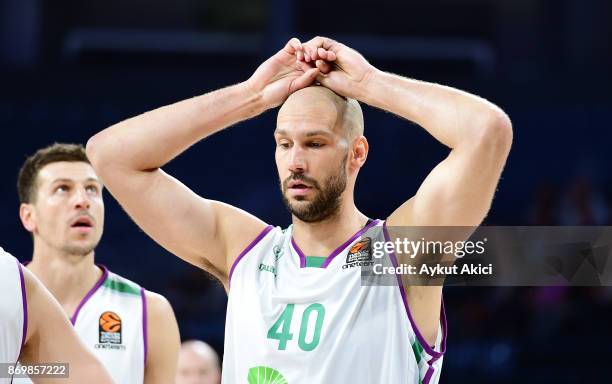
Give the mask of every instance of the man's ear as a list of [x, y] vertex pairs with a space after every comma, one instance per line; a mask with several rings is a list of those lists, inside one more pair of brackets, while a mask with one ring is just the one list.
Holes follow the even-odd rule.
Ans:
[[32, 233], [36, 230], [37, 225], [36, 224], [36, 216], [33, 204], [21, 203], [19, 210], [19, 214], [22, 224], [26, 230]]
[[367, 158], [368, 153], [369, 149], [369, 145], [367, 140], [364, 136], [360, 136], [353, 141], [351, 163], [351, 168], [357, 169], [357, 170], [361, 168], [364, 164]]

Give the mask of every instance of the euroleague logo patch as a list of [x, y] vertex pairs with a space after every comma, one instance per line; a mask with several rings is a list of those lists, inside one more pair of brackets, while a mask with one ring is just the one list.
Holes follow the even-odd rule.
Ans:
[[349, 250], [347, 254], [346, 261], [342, 268], [345, 269], [360, 266], [371, 266], [373, 263], [372, 259], [371, 244], [371, 237], [366, 237], [354, 244]]
[[107, 311], [102, 313], [99, 319], [99, 343], [121, 344], [122, 334], [122, 321], [120, 317], [115, 312]]

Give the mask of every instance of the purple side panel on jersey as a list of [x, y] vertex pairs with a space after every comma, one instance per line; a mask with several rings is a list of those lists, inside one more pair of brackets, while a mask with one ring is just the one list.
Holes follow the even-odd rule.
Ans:
[[232, 265], [229, 274], [228, 279], [228, 283], [231, 287], [231, 279], [235, 268], [241, 259], [266, 236], [268, 232], [269, 232], [274, 228], [272, 225], [268, 225], [238, 256]]
[[[24, 274], [22, 268], [23, 268], [17, 259], [17, 263], [20, 276], [21, 291], [22, 295], [23, 317], [22, 338], [21, 347], [22, 349], [24, 345], [26, 340], [27, 335], [28, 319], [27, 294], [25, 284]], [[21, 355], [21, 350], [20, 353]]]
[[[442, 332], [441, 351], [439, 352], [434, 351], [421, 334], [414, 320], [409, 307], [403, 282], [401, 276], [397, 274], [398, 285], [400, 290], [401, 297], [410, 322], [419, 342], [423, 348], [432, 358], [428, 363], [432, 364], [443, 355], [446, 349], [447, 324], [443, 299], [441, 303], [440, 320], [442, 324]], [[389, 256], [394, 267], [398, 267], [398, 262], [394, 252], [390, 252]], [[391, 241], [388, 232], [386, 222], [383, 225], [383, 229], [385, 241]]]
[[[422, 384], [429, 384], [434, 372], [434, 367], [431, 365], [429, 365], [428, 369], [424, 378], [422, 382]], [[431, 360], [432, 364], [433, 364], [434, 359]]]
[[147, 315], [147, 303], [144, 288], [141, 287], [141, 294], [143, 319], [142, 322], [143, 335], [144, 355], [144, 366], [146, 367], [147, 358], [148, 352], [148, 338]]
[[79, 312], [86, 303], [95, 293], [103, 284], [107, 278], [109, 274], [108, 269], [102, 265], [98, 265], [103, 271], [102, 275], [100, 278], [92, 288], [85, 296], [81, 301], [75, 311], [71, 319], [71, 324], [75, 325]]

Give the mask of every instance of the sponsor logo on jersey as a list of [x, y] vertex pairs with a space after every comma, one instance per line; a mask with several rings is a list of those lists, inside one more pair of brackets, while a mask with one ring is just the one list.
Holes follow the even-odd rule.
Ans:
[[259, 263], [258, 270], [261, 271], [269, 272], [273, 274], [276, 276], [277, 272], [276, 268], [273, 266], [261, 263], [260, 265]]
[[349, 250], [347, 254], [346, 261], [342, 268], [345, 269], [356, 267], [369, 266], [373, 266], [371, 247], [371, 237], [366, 237], [354, 244]]
[[248, 384], [288, 384], [288, 382], [281, 373], [274, 369], [269, 367], [263, 366], [257, 366], [249, 369], [247, 378]]
[[99, 318], [99, 344], [94, 345], [96, 349], [125, 349], [125, 347], [122, 343], [122, 321], [120, 316], [114, 312], [110, 311], [104, 311]]

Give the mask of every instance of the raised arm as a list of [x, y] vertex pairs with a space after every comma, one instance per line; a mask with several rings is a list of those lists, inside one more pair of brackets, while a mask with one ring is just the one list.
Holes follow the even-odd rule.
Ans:
[[[477, 226], [482, 222], [488, 211], [512, 142], [512, 128], [509, 118], [501, 109], [481, 98], [453, 88], [406, 78], [380, 71], [368, 63], [359, 53], [333, 40], [319, 37], [304, 44], [305, 51], [325, 75], [320, 76], [319, 81], [325, 86], [345, 96], [355, 98], [370, 105], [386, 110], [418, 124], [451, 150], [448, 156], [430, 172], [414, 196], [405, 202], [388, 217], [387, 224], [391, 226]], [[432, 344], [436, 340], [441, 299], [442, 287], [428, 287], [408, 286], [406, 290], [411, 309], [418, 327], [427, 341]]]
[[[512, 142], [512, 130], [510, 121], [504, 112], [494, 105], [479, 97], [445, 86], [422, 82], [376, 71], [369, 79], [366, 89], [370, 91], [364, 101], [374, 106], [390, 111], [418, 124], [451, 150], [447, 157], [434, 168], [425, 179], [414, 196], [403, 204], [390, 215], [387, 222], [389, 226], [465, 226], [465, 231], [451, 230], [446, 240], [457, 241], [466, 239], [455, 237], [464, 231], [466, 238], [470, 233], [469, 229], [479, 225], [488, 212]], [[408, 280], [404, 278], [408, 301], [421, 334], [432, 346], [437, 336], [442, 293], [442, 286], [410, 286]]]
[[108, 384], [112, 383], [111, 377], [103, 366], [86, 347], [79, 338], [60, 305], [55, 299], [27, 268], [22, 268], [27, 297], [28, 318], [26, 341], [19, 358], [20, 364], [36, 364], [69, 363], [69, 377], [65, 379], [49, 379], [32, 377], [33, 383], [77, 383]]
[[318, 70], [295, 59], [302, 48], [298, 39], [292, 39], [285, 47], [261, 65], [248, 81], [157, 109], [116, 124], [92, 137], [87, 144], [87, 154], [97, 172], [113, 195], [142, 229], [161, 245], [181, 258], [214, 274], [224, 282], [235, 257], [264, 227], [263, 222], [241, 210], [222, 203], [201, 198], [159, 168], [200, 140], [233, 124], [252, 117], [280, 104], [293, 92], [311, 84], [318, 74]]
[[446, 86], [418, 81], [377, 71], [369, 79], [364, 99], [369, 104], [390, 111], [418, 124], [451, 150], [447, 158], [437, 165], [427, 177], [415, 195], [389, 217], [389, 225], [450, 226], [477, 226], [482, 222], [488, 211], [512, 142], [512, 130], [510, 120], [502, 110], [484, 99]]

